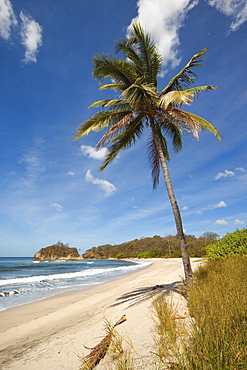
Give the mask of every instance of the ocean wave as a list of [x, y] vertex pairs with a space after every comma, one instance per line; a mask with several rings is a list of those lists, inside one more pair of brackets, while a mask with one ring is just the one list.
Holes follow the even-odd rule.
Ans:
[[57, 274], [43, 275], [25, 277], [9, 279], [4, 280], [0, 280], [0, 286], [2, 286], [14, 284], [18, 284], [37, 283], [46, 281], [59, 280], [79, 278], [87, 277], [91, 276], [103, 275], [116, 272], [128, 272], [132, 270], [135, 270], [139, 268], [149, 264], [148, 262], [144, 263], [144, 262], [137, 263], [134, 265], [128, 266], [124, 266], [109, 268], [88, 269], [76, 272], [64, 273]]

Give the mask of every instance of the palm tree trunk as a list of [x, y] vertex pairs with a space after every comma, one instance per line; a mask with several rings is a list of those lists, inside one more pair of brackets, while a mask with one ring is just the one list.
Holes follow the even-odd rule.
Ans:
[[177, 234], [180, 241], [180, 245], [182, 256], [183, 265], [184, 267], [185, 281], [188, 285], [192, 280], [192, 270], [187, 247], [185, 237], [183, 230], [182, 220], [179, 208], [176, 200], [171, 181], [166, 160], [162, 151], [159, 146], [159, 156], [166, 186], [168, 194], [172, 208], [176, 225], [177, 230]]

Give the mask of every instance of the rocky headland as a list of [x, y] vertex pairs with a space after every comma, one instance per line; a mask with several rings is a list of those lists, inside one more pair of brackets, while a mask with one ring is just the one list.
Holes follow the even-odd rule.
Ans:
[[71, 248], [64, 244], [60, 242], [57, 244], [43, 248], [42, 248], [37, 252], [35, 254], [33, 259], [36, 261], [42, 261], [61, 260], [79, 260], [83, 259], [80, 255], [77, 249], [78, 248]]

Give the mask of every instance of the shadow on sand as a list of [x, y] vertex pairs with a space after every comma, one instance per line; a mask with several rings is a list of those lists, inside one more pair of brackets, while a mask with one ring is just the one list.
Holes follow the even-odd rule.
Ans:
[[129, 303], [129, 307], [136, 305], [144, 301], [155, 297], [155, 295], [160, 294], [164, 294], [166, 295], [173, 291], [184, 296], [185, 296], [181, 288], [181, 281], [177, 281], [172, 283], [152, 286], [140, 288], [138, 289], [124, 294], [117, 299], [116, 303], [113, 304], [112, 307], [117, 306], [124, 303]]

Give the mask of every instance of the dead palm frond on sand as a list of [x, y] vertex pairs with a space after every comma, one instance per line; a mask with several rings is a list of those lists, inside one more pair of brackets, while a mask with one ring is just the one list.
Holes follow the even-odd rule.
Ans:
[[[112, 326], [108, 323], [110, 322], [106, 322], [106, 333], [107, 333], [103, 339], [97, 345], [92, 348], [88, 348], [92, 350], [90, 352], [87, 356], [83, 357], [78, 358], [82, 363], [80, 367], [79, 366], [79, 370], [90, 370], [95, 368], [98, 364], [105, 356], [110, 346], [114, 333], [114, 331], [115, 327], [121, 324], [127, 320], [125, 315], [124, 315]], [[87, 348], [89, 347], [84, 347]]]

